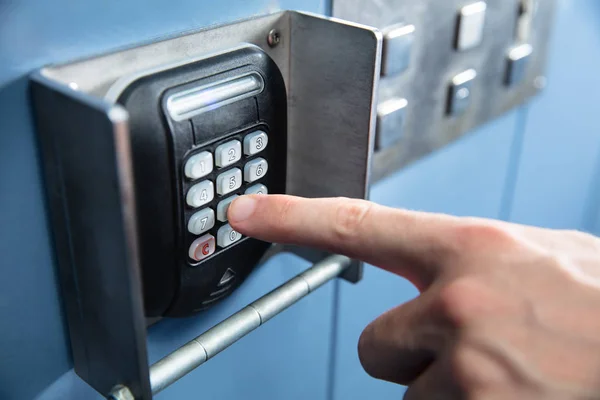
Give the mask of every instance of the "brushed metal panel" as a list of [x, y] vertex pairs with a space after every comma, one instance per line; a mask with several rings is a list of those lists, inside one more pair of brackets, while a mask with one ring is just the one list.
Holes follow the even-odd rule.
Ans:
[[[403, 137], [397, 144], [375, 154], [373, 164], [373, 180], [378, 180], [456, 139], [475, 128], [519, 105], [538, 93], [545, 73], [548, 40], [551, 30], [555, 5], [555, 0], [535, 0], [537, 6], [520, 7], [523, 2], [529, 4], [533, 0], [488, 0], [482, 43], [469, 51], [457, 51], [455, 47], [457, 26], [460, 10], [468, 3], [463, 0], [333, 0], [333, 16], [383, 29], [401, 23], [415, 25], [415, 36], [408, 70], [397, 76], [381, 77], [379, 99], [385, 101], [395, 97], [406, 98], [408, 102]], [[478, 76], [473, 85], [471, 104], [464, 114], [452, 118], [447, 116], [446, 111], [449, 84], [454, 76], [470, 68], [476, 69]], [[508, 64], [508, 51], [525, 40], [534, 48], [523, 80], [512, 88], [504, 84]], [[523, 11], [528, 12], [527, 18], [519, 18]], [[529, 30], [527, 34], [523, 33], [524, 25]]]

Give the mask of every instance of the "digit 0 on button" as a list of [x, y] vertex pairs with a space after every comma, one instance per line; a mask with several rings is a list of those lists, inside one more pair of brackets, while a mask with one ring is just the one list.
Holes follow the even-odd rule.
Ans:
[[242, 235], [236, 231], [228, 224], [227, 224], [218, 229], [217, 236], [217, 243], [220, 247], [224, 248], [229, 246], [241, 239]]
[[189, 258], [196, 261], [200, 261], [212, 255], [215, 251], [215, 239], [212, 235], [208, 234], [195, 240], [191, 245], [189, 249]]

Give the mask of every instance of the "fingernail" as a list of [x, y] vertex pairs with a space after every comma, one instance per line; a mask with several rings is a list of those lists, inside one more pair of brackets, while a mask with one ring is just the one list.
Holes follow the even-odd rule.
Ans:
[[228, 219], [231, 221], [240, 222], [245, 220], [249, 218], [254, 212], [257, 204], [257, 200], [251, 196], [242, 196], [231, 203], [231, 204], [228, 210]]

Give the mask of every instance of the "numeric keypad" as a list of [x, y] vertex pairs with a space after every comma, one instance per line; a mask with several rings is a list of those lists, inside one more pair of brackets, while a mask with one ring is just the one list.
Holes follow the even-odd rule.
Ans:
[[[208, 145], [197, 151], [184, 162], [183, 169], [184, 177], [193, 183], [185, 195], [186, 206], [199, 210], [190, 215], [186, 222], [187, 231], [193, 236], [188, 252], [189, 259], [198, 262], [220, 251], [216, 248], [225, 249], [244, 238], [227, 223], [227, 210], [232, 201], [240, 195], [247, 194], [267, 194], [269, 189], [263, 184], [258, 182], [268, 174], [268, 163], [265, 150], [268, 143], [268, 134], [260, 128], [243, 135], [236, 135], [215, 145]], [[260, 153], [262, 157], [254, 157]]]

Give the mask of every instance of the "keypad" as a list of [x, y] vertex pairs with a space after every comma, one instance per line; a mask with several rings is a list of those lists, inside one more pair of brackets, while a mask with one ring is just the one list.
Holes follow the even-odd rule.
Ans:
[[239, 196], [245, 194], [268, 194], [267, 181], [261, 181], [268, 173], [268, 164], [266, 148], [268, 143], [268, 133], [262, 129], [254, 129], [242, 134], [236, 134], [194, 150], [190, 156], [183, 162], [183, 175], [187, 182], [183, 187], [190, 187], [185, 194], [185, 201], [190, 211], [186, 211], [186, 226], [189, 239], [188, 258], [194, 262], [199, 262], [231, 246], [244, 238], [227, 223], [227, 211], [231, 203]]

